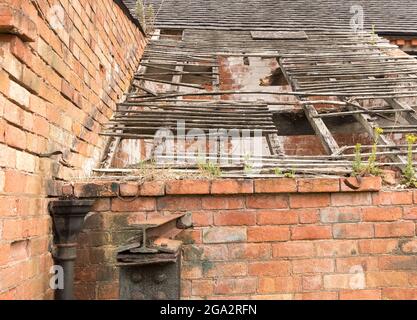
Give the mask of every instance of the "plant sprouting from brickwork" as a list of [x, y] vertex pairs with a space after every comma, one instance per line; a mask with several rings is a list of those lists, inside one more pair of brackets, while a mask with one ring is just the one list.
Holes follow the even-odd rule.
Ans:
[[413, 147], [417, 141], [417, 136], [410, 134], [406, 136], [406, 137], [408, 148], [407, 159], [407, 163], [406, 167], [404, 171], [404, 184], [408, 187], [413, 188], [417, 188], [417, 183], [416, 172], [413, 165], [414, 158], [413, 153]]
[[154, 8], [152, 4], [146, 5], [148, 6], [145, 5], [143, 0], [137, 0], [136, 3], [136, 8], [135, 12], [138, 19], [144, 30], [147, 34], [151, 34], [154, 30], [155, 17], [155, 13]]
[[199, 161], [198, 166], [203, 175], [208, 177], [209, 178], [217, 178], [221, 177], [222, 173], [220, 166], [218, 164], [211, 162], [200, 162]]
[[282, 177], [283, 175], [283, 173], [281, 169], [279, 168], [275, 168], [274, 170], [274, 174], [278, 177]]
[[296, 173], [294, 169], [293, 169], [290, 171], [285, 173], [284, 176], [286, 178], [294, 179], [296, 177]]
[[377, 152], [378, 144], [380, 137], [384, 132], [382, 128], [377, 127], [374, 131], [374, 142], [372, 146], [372, 149], [371, 154], [368, 160], [368, 164], [367, 171], [369, 174], [377, 176], [381, 174], [381, 170], [377, 167], [376, 163], [377, 159]]
[[358, 143], [358, 144], [355, 145], [355, 156], [354, 161], [352, 165], [352, 176], [356, 177], [359, 176], [363, 175], [365, 169], [363, 164], [362, 163], [362, 155], [361, 153], [362, 145]]
[[246, 155], [244, 161], [244, 171], [246, 174], [250, 174], [252, 173], [254, 168], [252, 163], [250, 163], [250, 155]]

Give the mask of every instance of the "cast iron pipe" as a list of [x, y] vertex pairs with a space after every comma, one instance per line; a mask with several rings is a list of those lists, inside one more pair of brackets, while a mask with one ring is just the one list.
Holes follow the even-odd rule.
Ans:
[[81, 230], [82, 230], [85, 218], [90, 211], [95, 201], [93, 200], [62, 200], [58, 201], [54, 201], [49, 204], [49, 210], [53, 218], [55, 235], [54, 239], [57, 247], [57, 251], [54, 257], [57, 264], [63, 268], [64, 274], [64, 289], [56, 289], [55, 294], [55, 300], [73, 300], [74, 298], [73, 292], [74, 280], [74, 264], [76, 257], [77, 237]]

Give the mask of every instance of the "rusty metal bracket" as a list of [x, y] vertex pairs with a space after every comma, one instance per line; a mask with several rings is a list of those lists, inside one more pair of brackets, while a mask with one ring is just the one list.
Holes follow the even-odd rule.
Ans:
[[180, 295], [181, 253], [182, 242], [174, 239], [181, 231], [192, 226], [190, 214], [173, 214], [175, 215], [161, 216], [147, 220], [140, 224], [131, 226], [138, 229], [138, 235], [128, 240], [128, 243], [117, 250], [117, 256], [118, 266], [121, 267], [120, 276], [120, 298], [123, 300], [150, 300], [179, 299]]

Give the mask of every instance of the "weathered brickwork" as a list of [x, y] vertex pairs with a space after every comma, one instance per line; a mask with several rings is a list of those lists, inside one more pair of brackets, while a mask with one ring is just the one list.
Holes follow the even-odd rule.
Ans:
[[[64, 187], [67, 195], [75, 194], [88, 197], [94, 194], [97, 199], [93, 214], [88, 218], [85, 231], [81, 234], [76, 275], [77, 281], [76, 290], [78, 298], [91, 299], [118, 299], [118, 269], [115, 265], [115, 248], [125, 243], [135, 232], [123, 230], [156, 214], [169, 214], [181, 212], [192, 212], [194, 227], [179, 235], [183, 242], [182, 297], [188, 299], [417, 299], [417, 263], [416, 212], [417, 192], [381, 190], [381, 180], [377, 178], [364, 179], [361, 189], [353, 191], [340, 179], [297, 179], [200, 181], [149, 182], [144, 184], [99, 182], [91, 184], [80, 183]], [[132, 202], [133, 196], [140, 196]], [[192, 190], [198, 190], [199, 196]]]
[[[51, 1], [3, 0], [0, 5], [0, 299], [40, 299], [53, 297], [49, 285], [49, 270], [52, 263], [51, 254], [51, 223], [47, 207], [48, 196], [56, 196], [60, 181], [69, 181], [74, 177], [87, 176], [99, 159], [106, 141], [98, 134], [113, 112], [116, 103], [122, 99], [122, 95], [127, 89], [138, 64], [145, 42], [142, 32], [114, 1], [61, 0]], [[62, 151], [67, 166], [58, 163], [60, 156], [45, 158], [44, 154]]]

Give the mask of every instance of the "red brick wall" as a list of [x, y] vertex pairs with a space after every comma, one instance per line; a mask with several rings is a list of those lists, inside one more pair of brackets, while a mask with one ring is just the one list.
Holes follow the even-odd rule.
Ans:
[[[50, 298], [49, 281], [49, 268], [52, 263], [49, 247], [51, 242], [51, 224], [47, 208], [47, 197], [57, 195], [58, 182], [88, 175], [102, 153], [105, 142], [98, 134], [113, 112], [116, 102], [120, 101], [130, 82], [138, 63], [145, 43], [141, 32], [112, 0], [96, 1], [79, 0], [37, 1], [38, 7], [34, 5], [35, 1], [19, 0], [3, 0], [0, 5], [0, 299], [33, 299]], [[73, 168], [60, 165], [57, 158], [43, 158], [39, 155], [55, 151], [63, 151], [65, 159]]]
[[[417, 264], [416, 211], [417, 191], [382, 191], [380, 179], [371, 178], [364, 181], [360, 190], [353, 191], [340, 179], [299, 179], [196, 181], [150, 182], [140, 186], [136, 183], [122, 184], [119, 188], [111, 183], [79, 184], [65, 189], [67, 193], [83, 197], [100, 197], [80, 239], [76, 276], [76, 293], [79, 298], [94, 299], [118, 299], [118, 269], [115, 265], [115, 247], [124, 244], [135, 232], [122, 231], [132, 223], [141, 221], [156, 214], [170, 214], [180, 212], [192, 212], [195, 227], [182, 233], [180, 237], [183, 241], [182, 298], [190, 299], [417, 299]], [[117, 195], [125, 197], [140, 195], [136, 200], [128, 202], [121, 200]]]

